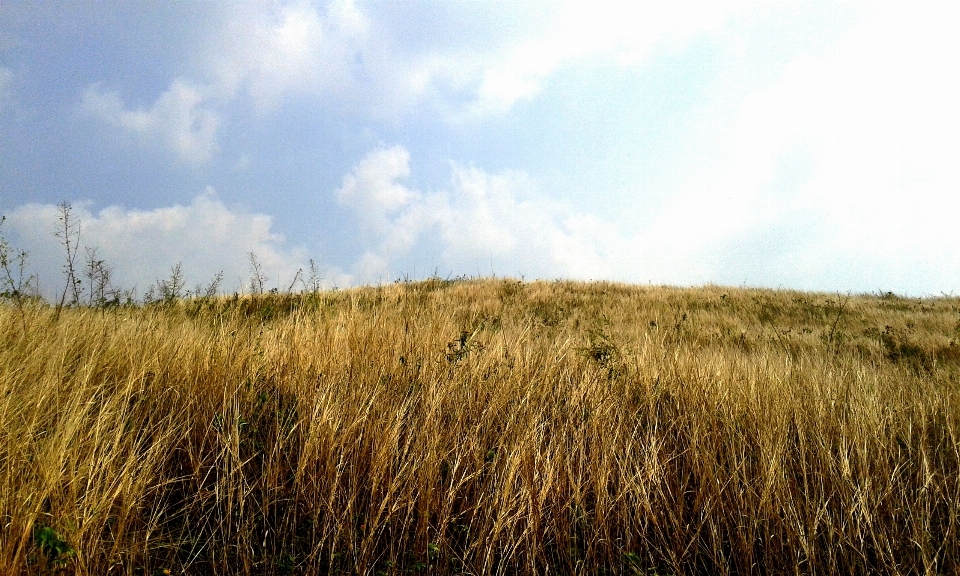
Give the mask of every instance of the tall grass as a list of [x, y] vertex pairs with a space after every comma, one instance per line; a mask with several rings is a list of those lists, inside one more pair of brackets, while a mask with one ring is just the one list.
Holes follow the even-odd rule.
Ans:
[[176, 301], [141, 307], [55, 309], [45, 305], [0, 306], [0, 573], [138, 574], [519, 573], [543, 574], [956, 573], [960, 567], [960, 345], [960, 300], [856, 296], [719, 288], [679, 289], [601, 284], [435, 280], [337, 292]]

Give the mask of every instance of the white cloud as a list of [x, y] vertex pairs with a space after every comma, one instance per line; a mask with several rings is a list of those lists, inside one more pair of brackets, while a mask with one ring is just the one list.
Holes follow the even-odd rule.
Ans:
[[210, 43], [209, 56], [212, 75], [226, 94], [234, 95], [244, 88], [257, 110], [267, 111], [275, 107], [286, 97], [304, 94], [337, 93], [354, 82], [353, 69], [368, 27], [366, 16], [350, 1], [331, 2], [319, 9], [307, 3], [288, 6], [268, 6], [261, 10], [245, 4], [232, 11], [224, 32]]
[[483, 69], [476, 97], [470, 108], [472, 115], [506, 111], [519, 101], [531, 99], [541, 91], [548, 78], [561, 67], [572, 65], [589, 66], [594, 61], [611, 61], [623, 66], [635, 65], [643, 60], [658, 44], [675, 48], [683, 45], [699, 34], [719, 30], [732, 15], [749, 7], [741, 4], [708, 2], [590, 2], [575, 0], [560, 3], [550, 23], [537, 34], [503, 51], [493, 63]]
[[182, 79], [175, 79], [149, 109], [127, 110], [118, 92], [103, 90], [97, 83], [88, 87], [82, 96], [82, 106], [87, 112], [116, 127], [143, 138], [157, 138], [172, 149], [184, 160], [195, 163], [207, 162], [215, 153], [217, 148], [216, 134], [220, 123], [220, 116], [215, 110], [210, 89], [195, 86]]
[[534, 193], [535, 184], [521, 172], [491, 174], [479, 169], [451, 164], [452, 178], [450, 189], [427, 194], [410, 190], [398, 181], [409, 177], [409, 153], [402, 147], [373, 150], [343, 179], [343, 185], [336, 193], [342, 203], [354, 209], [361, 220], [377, 224], [369, 249], [353, 267], [359, 281], [376, 281], [401, 272], [391, 267], [418, 248], [429, 243], [430, 249], [439, 251], [439, 265], [459, 273], [492, 267], [504, 274], [524, 274], [535, 277], [624, 278], [636, 273], [639, 266], [639, 239], [622, 237], [613, 226], [592, 216], [573, 213], [563, 206]]
[[456, 41], [440, 46], [428, 43], [413, 49], [403, 36], [417, 31], [393, 29], [398, 25], [382, 13], [360, 7], [350, 0], [339, 0], [318, 5], [307, 3], [227, 6], [223, 24], [207, 39], [199, 53], [206, 69], [205, 78], [177, 77], [148, 109], [129, 109], [119, 91], [103, 91], [97, 83], [88, 87], [83, 97], [84, 107], [106, 121], [138, 135], [158, 137], [192, 163], [209, 160], [216, 151], [216, 134], [221, 121], [223, 107], [243, 94], [259, 113], [269, 113], [288, 98], [302, 96], [319, 97], [373, 118], [395, 120], [427, 101], [440, 107], [453, 121], [507, 111], [517, 102], [535, 97], [553, 72], [572, 63], [588, 66], [592, 59], [611, 60], [627, 66], [640, 61], [652, 46], [665, 43], [681, 45], [697, 34], [718, 28], [741, 6], [706, 2], [693, 4], [564, 2], [553, 4], [534, 17], [526, 7], [497, 6], [517, 13], [518, 22], [508, 27], [490, 25], [491, 16], [480, 11], [475, 18], [488, 36], [478, 45]]
[[365, 218], [372, 219], [378, 224], [384, 217], [394, 213], [415, 198], [417, 194], [395, 181], [408, 177], [410, 172], [409, 166], [410, 154], [405, 148], [397, 146], [389, 149], [377, 149], [366, 156], [354, 169], [352, 173], [344, 177], [343, 185], [337, 192], [337, 198], [343, 204], [352, 206], [362, 211]]
[[[367, 106], [370, 114], [395, 118], [427, 100], [435, 100], [453, 121], [508, 111], [516, 102], [535, 98], [551, 75], [567, 65], [589, 66], [610, 60], [624, 66], [637, 64], [656, 46], [682, 47], [698, 34], [721, 29], [732, 15], [751, 7], [735, 3], [617, 2], [562, 1], [531, 6], [497, 5], [496, 15], [467, 7], [459, 7], [467, 17], [449, 24], [461, 32], [442, 45], [408, 41], [404, 35], [417, 34], [418, 30], [398, 29], [380, 11], [360, 9], [351, 2], [333, 3], [319, 19], [326, 38], [314, 47], [326, 70], [325, 89]], [[471, 42], [476, 30], [458, 29], [467, 26], [481, 30], [482, 42]]]
[[[871, 12], [841, 40], [835, 51], [819, 57], [799, 56], [788, 64], [775, 84], [750, 95], [743, 103], [736, 127], [741, 156], [754, 156], [769, 168], [781, 154], [800, 145], [813, 150], [815, 179], [808, 187], [815, 194], [840, 194], [946, 193], [955, 190], [955, 159], [960, 153], [960, 110], [956, 105], [960, 90], [960, 41], [954, 33], [931, 24], [922, 10], [900, 12], [889, 7]], [[909, 30], [924, 29], [922, 38]]]
[[276, 101], [284, 91], [301, 87], [315, 81], [320, 72], [319, 47], [324, 36], [319, 16], [313, 10], [296, 7], [283, 9], [279, 21], [275, 26], [259, 29], [250, 47], [255, 55], [250, 72], [252, 76], [250, 90], [252, 97], [263, 105], [269, 105]]
[[[443, 259], [464, 266], [471, 262], [481, 263], [491, 258], [512, 273], [527, 273], [533, 276], [586, 278], [608, 278], [637, 272], [639, 265], [639, 244], [637, 239], [624, 238], [611, 226], [592, 215], [575, 213], [566, 207], [535, 193], [536, 184], [523, 173], [513, 172], [491, 174], [476, 168], [467, 168], [454, 164], [452, 188], [445, 196], [446, 209], [437, 223], [443, 244]], [[628, 269], [618, 269], [618, 260], [631, 254], [637, 258], [635, 265]]]
[[209, 161], [217, 152], [217, 133], [222, 121], [222, 108], [241, 94], [247, 94], [255, 109], [264, 112], [277, 106], [285, 97], [301, 94], [319, 94], [323, 89], [334, 90], [352, 84], [351, 67], [355, 52], [353, 38], [364, 33], [364, 16], [349, 2], [333, 2], [322, 14], [310, 5], [278, 6], [255, 6], [247, 4], [234, 8], [222, 32], [210, 41], [206, 56], [209, 68], [207, 80], [195, 80], [184, 77], [175, 78], [149, 108], [133, 109], [128, 107], [119, 91], [105, 91], [98, 82], [89, 86], [82, 95], [81, 108], [108, 123], [140, 137], [159, 139], [186, 161], [196, 163]]
[[[80, 226], [81, 255], [84, 247], [97, 247], [99, 256], [114, 269], [117, 283], [127, 288], [136, 287], [140, 295], [157, 280], [169, 277], [171, 267], [181, 261], [188, 288], [209, 282], [217, 271], [224, 271], [223, 290], [247, 289], [250, 276], [248, 253], [255, 252], [271, 287], [286, 288], [306, 259], [303, 249], [290, 246], [281, 235], [273, 231], [271, 217], [261, 214], [247, 214], [231, 210], [220, 201], [213, 190], [209, 189], [186, 206], [177, 205], [153, 210], [129, 210], [113, 205], [93, 214], [84, 204], [75, 205], [73, 214]], [[44, 292], [50, 296], [61, 286], [63, 251], [54, 235], [58, 222], [58, 207], [47, 204], [28, 204], [17, 208], [8, 214], [7, 225], [18, 246], [28, 251], [33, 268], [38, 272]], [[334, 270], [327, 270], [326, 277], [343, 285], [351, 280]]]
[[[632, 230], [625, 231], [599, 215], [573, 212], [569, 207], [536, 193], [537, 184], [521, 172], [490, 173], [474, 167], [451, 165], [452, 180], [446, 189], [428, 193], [410, 189], [402, 183], [410, 174], [408, 153], [401, 147], [373, 150], [346, 176], [336, 196], [368, 225], [363, 254], [352, 267], [352, 274], [359, 282], [379, 282], [407, 271], [397, 267], [431, 254], [431, 266], [456, 274], [493, 271], [499, 274], [544, 278], [604, 279], [689, 285], [710, 282], [739, 284], [743, 281], [808, 289], [851, 291], [891, 290], [912, 295], [951, 290], [960, 276], [960, 252], [955, 251], [955, 216], [960, 208], [958, 195], [897, 196], [810, 194], [801, 183], [790, 183], [793, 168], [773, 159], [765, 177], [749, 179], [734, 174], [726, 184], [753, 181], [755, 188], [745, 193], [718, 194], [697, 184]], [[784, 180], [795, 187], [790, 191], [774, 191]]]
[[666, 206], [643, 218], [644, 273], [657, 281], [686, 283], [743, 281], [840, 291], [887, 289], [915, 294], [953, 290], [960, 275], [953, 220], [960, 211], [960, 194], [956, 187], [956, 159], [960, 154], [960, 119], [955, 104], [960, 92], [960, 42], [948, 27], [946, 13], [929, 13], [929, 6], [900, 11], [895, 3], [867, 7], [859, 20], [829, 49], [793, 56], [768, 85], [748, 93], [737, 107], [713, 106], [722, 113], [701, 117], [702, 129], [679, 156], [690, 159], [679, 169], [686, 173], [672, 189]]

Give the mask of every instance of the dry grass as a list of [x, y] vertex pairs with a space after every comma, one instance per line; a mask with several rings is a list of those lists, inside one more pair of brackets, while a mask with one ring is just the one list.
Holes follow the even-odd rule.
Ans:
[[0, 306], [0, 573], [136, 574], [519, 573], [645, 574], [716, 573], [956, 573], [960, 568], [960, 345], [960, 300], [854, 296], [718, 288], [680, 289], [599, 284], [464, 281], [452, 283], [436, 280], [332, 293], [178, 302], [172, 305], [55, 311], [46, 305]]

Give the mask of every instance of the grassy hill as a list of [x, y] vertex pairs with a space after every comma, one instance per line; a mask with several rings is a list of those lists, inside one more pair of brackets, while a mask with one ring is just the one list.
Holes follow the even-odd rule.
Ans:
[[960, 298], [914, 299], [706, 287], [697, 290], [596, 283], [437, 280], [310, 294], [182, 300], [164, 304], [107, 308], [0, 305], [0, 573], [131, 574], [431, 574], [956, 573], [960, 565]]

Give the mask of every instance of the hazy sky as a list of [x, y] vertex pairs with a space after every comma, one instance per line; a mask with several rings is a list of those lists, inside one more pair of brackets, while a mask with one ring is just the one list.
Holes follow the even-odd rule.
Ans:
[[960, 9], [955, 2], [732, 2], [599, 3], [383, 2], [312, 3], [131, 2], [0, 2], [0, 211], [8, 217], [1, 232], [30, 255], [44, 291], [60, 286], [55, 205], [70, 200], [81, 222], [81, 244], [97, 247], [121, 283], [142, 290], [181, 261], [192, 286], [223, 270], [230, 291], [248, 280], [247, 252], [257, 253], [271, 286], [283, 286], [313, 257], [328, 285], [344, 286], [439, 274], [590, 279], [694, 285], [708, 283], [861, 292], [891, 291], [919, 295], [960, 292]]

